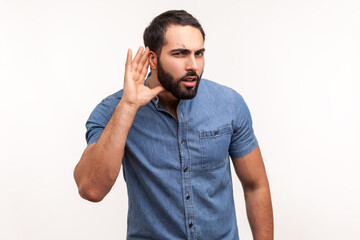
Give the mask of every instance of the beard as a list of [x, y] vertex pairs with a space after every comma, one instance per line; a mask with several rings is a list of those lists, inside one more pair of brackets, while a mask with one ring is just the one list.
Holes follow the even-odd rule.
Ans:
[[[165, 71], [162, 66], [160, 62], [160, 60], [158, 60], [158, 67], [157, 71], [158, 79], [162, 86], [174, 96], [179, 99], [191, 99], [195, 97], [197, 93], [198, 88], [202, 74], [199, 77], [196, 72], [192, 71], [187, 72], [185, 75], [177, 79], [174, 78], [170, 73]], [[196, 78], [196, 85], [193, 87], [186, 87], [186, 85], [184, 90], [181, 86], [181, 82], [184, 80], [183, 79], [191, 76], [195, 76]]]

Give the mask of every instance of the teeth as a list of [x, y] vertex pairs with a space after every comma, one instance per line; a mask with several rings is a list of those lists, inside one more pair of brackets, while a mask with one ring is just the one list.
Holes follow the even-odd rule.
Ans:
[[183, 79], [183, 81], [191, 82], [196, 80], [191, 78], [189, 79]]

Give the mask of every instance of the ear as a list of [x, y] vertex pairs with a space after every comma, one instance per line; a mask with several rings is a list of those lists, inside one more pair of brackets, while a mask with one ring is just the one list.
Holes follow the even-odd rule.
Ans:
[[151, 51], [150, 52], [149, 59], [150, 67], [152, 70], [156, 70], [157, 68], [157, 56], [155, 52]]

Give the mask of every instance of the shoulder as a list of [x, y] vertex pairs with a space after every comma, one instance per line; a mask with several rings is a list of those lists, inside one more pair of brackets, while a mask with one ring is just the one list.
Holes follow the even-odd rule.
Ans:
[[233, 89], [229, 87], [215, 82], [207, 79], [201, 79], [201, 80], [198, 92], [200, 97], [203, 98], [212, 99], [217, 102], [224, 102], [233, 105], [238, 101], [244, 101], [242, 97], [238, 92]]
[[199, 92], [200, 90], [204, 91], [208, 91], [209, 90], [217, 92], [228, 92], [234, 90], [228, 87], [215, 82], [207, 79], [201, 79], [200, 85], [199, 88]]
[[86, 123], [87, 132], [86, 133], [86, 138], [89, 146], [92, 143], [96, 142], [100, 135], [102, 131], [105, 127], [110, 119], [116, 107], [122, 96], [122, 90], [120, 90], [108, 96], [101, 101], [94, 109], [91, 113]]
[[88, 121], [91, 120], [95, 121], [99, 121], [102, 120], [103, 124], [107, 123], [107, 122], [110, 118], [115, 110], [116, 107], [120, 100], [121, 99], [123, 90], [119, 90], [103, 99], [94, 109], [91, 114]]
[[113, 107], [113, 105], [117, 105], [121, 99], [123, 92], [123, 90], [120, 90], [108, 96], [102, 100], [102, 103], [106, 104], [110, 107]]
[[124, 90], [120, 90], [106, 97], [99, 103], [95, 109], [96, 110], [104, 110], [110, 114], [111, 114], [114, 112], [117, 105], [121, 99], [123, 91]]
[[199, 90], [198, 89], [199, 99], [196, 101], [202, 104], [207, 103], [214, 106], [211, 108], [223, 109], [227, 109], [232, 112], [233, 118], [242, 118], [244, 117], [249, 118], [250, 115], [248, 107], [242, 95], [235, 90], [231, 88], [212, 81], [206, 79], [202, 79], [200, 83]]

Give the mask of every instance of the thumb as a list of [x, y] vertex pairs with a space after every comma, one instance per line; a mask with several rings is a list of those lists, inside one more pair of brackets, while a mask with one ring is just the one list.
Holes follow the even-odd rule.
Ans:
[[156, 96], [161, 92], [166, 91], [164, 87], [162, 86], [158, 86], [152, 89], [151, 90], [151, 91], [155, 98], [155, 96]]

